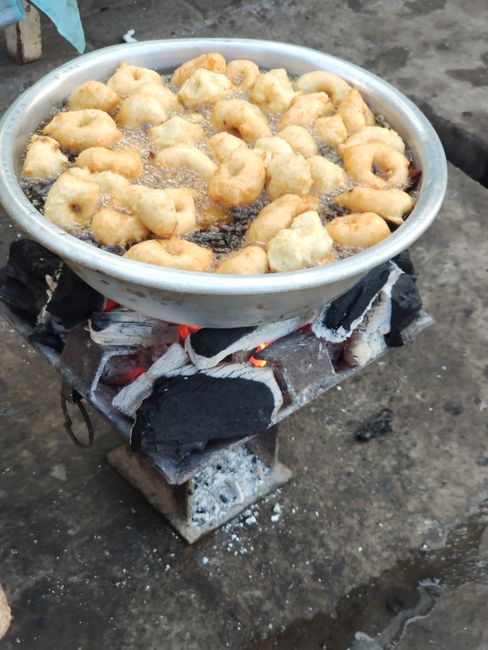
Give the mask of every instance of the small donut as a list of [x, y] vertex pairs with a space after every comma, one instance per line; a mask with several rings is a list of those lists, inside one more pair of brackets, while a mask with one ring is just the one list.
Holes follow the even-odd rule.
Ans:
[[131, 247], [124, 257], [130, 259], [150, 264], [181, 270], [200, 272], [204, 272], [209, 269], [212, 259], [212, 251], [191, 242], [172, 237], [166, 240], [150, 240], [142, 242]]
[[336, 108], [347, 96], [351, 87], [344, 79], [334, 74], [324, 71], [318, 70], [303, 74], [296, 82], [296, 88], [304, 93], [308, 93], [325, 92], [332, 100]]
[[269, 179], [267, 187], [267, 192], [272, 201], [285, 194], [291, 193], [301, 195], [306, 194], [309, 190], [312, 184], [312, 178], [309, 165], [306, 159], [302, 156], [298, 154], [289, 154], [287, 155], [280, 155], [273, 158], [267, 168], [267, 175]]
[[343, 150], [344, 168], [357, 183], [377, 189], [386, 189], [390, 187], [404, 188], [408, 183], [409, 160], [403, 155], [394, 149], [380, 142], [371, 142], [363, 144], [350, 146]]
[[170, 168], [174, 169], [185, 168], [199, 176], [203, 181], [208, 181], [217, 169], [217, 165], [202, 151], [194, 146], [184, 144], [180, 145], [171, 146], [159, 152], [154, 159], [154, 163], [164, 168]]
[[327, 231], [323, 226], [317, 211], [307, 211], [295, 218], [290, 227], [279, 231], [267, 244], [267, 253], [270, 269], [274, 272], [281, 272], [294, 271], [316, 266], [330, 260], [327, 257], [332, 248], [333, 242]]
[[302, 126], [295, 125], [291, 125], [279, 131], [278, 136], [286, 141], [291, 147], [294, 152], [308, 158], [317, 154], [317, 146], [310, 132]]
[[294, 194], [286, 194], [273, 201], [261, 210], [256, 218], [250, 225], [246, 234], [246, 240], [250, 243], [255, 243], [266, 244], [278, 231], [289, 227], [295, 217], [304, 212], [317, 209], [318, 200], [314, 197], [309, 195], [301, 197]]
[[75, 162], [76, 166], [88, 168], [92, 172], [110, 171], [130, 179], [134, 179], [139, 177], [143, 170], [143, 164], [138, 150], [134, 149], [120, 149], [112, 150], [102, 147], [90, 147], [79, 154]]
[[348, 133], [341, 115], [336, 114], [332, 116], [323, 117], [316, 120], [314, 127], [317, 137], [321, 144], [331, 147], [337, 148], [346, 140]]
[[208, 187], [208, 194], [212, 200], [228, 206], [241, 206], [255, 202], [263, 192], [266, 176], [263, 158], [256, 152], [245, 149], [236, 149], [229, 157], [225, 159], [210, 180]]
[[295, 125], [306, 127], [311, 127], [318, 118], [323, 116], [328, 115], [334, 111], [333, 105], [326, 93], [322, 92], [296, 96], [288, 110], [284, 113], [279, 122], [279, 131], [283, 130], [286, 126]]
[[100, 188], [97, 183], [84, 180], [75, 176], [69, 172], [65, 172], [56, 180], [50, 189], [44, 205], [44, 215], [46, 219], [67, 231], [76, 234], [89, 226], [94, 215], [100, 209], [101, 195]]
[[57, 140], [62, 147], [78, 153], [92, 146], [112, 147], [122, 136], [113, 119], [106, 113], [98, 109], [85, 109], [76, 111], [60, 112], [44, 127], [43, 132]]
[[109, 171], [96, 172], [92, 173], [85, 167], [73, 167], [69, 169], [69, 173], [86, 181], [97, 183], [102, 193], [111, 197], [117, 197], [122, 190], [129, 185], [128, 179], [120, 174]]
[[380, 142], [394, 149], [403, 155], [405, 152], [405, 145], [402, 139], [397, 132], [392, 129], [390, 129], [378, 126], [363, 126], [348, 137], [346, 141], [341, 145], [340, 149], [342, 152], [344, 148], [370, 142]]
[[368, 248], [375, 245], [390, 235], [390, 229], [383, 219], [378, 215], [372, 212], [366, 212], [362, 213], [353, 213], [343, 216], [335, 218], [325, 226], [329, 234], [335, 242], [343, 246], [353, 248]]
[[118, 126], [130, 128], [135, 128], [145, 124], [156, 125], [161, 124], [167, 120], [169, 116], [168, 112], [156, 96], [145, 93], [135, 93], [124, 99], [116, 116], [116, 122]]
[[173, 116], [163, 124], [158, 126], [152, 127], [149, 132], [151, 143], [158, 148], [163, 148], [180, 144], [193, 144], [202, 139], [205, 133], [203, 128], [199, 125], [189, 121], [179, 116]]
[[105, 208], [97, 212], [93, 217], [91, 224], [91, 230], [93, 238], [99, 243], [105, 245], [116, 245], [124, 247], [131, 243], [136, 243], [146, 239], [149, 235], [149, 231], [136, 216], [125, 214], [109, 208]]
[[270, 128], [264, 115], [258, 107], [244, 100], [236, 99], [230, 99], [228, 100], [222, 100], [216, 103], [212, 115], [212, 123], [217, 131], [226, 131], [234, 129], [238, 132], [242, 139], [249, 143], [253, 143], [259, 138], [272, 135]]
[[198, 228], [206, 229], [217, 226], [228, 224], [232, 221], [232, 215], [223, 211], [220, 207], [212, 205], [198, 211], [197, 216], [197, 224]]
[[224, 131], [225, 132], [218, 133], [209, 138], [207, 142], [211, 150], [214, 157], [220, 162], [224, 160], [237, 149], [247, 149], [246, 143], [240, 138]]
[[239, 60], [234, 60], [228, 63], [226, 68], [225, 73], [235, 87], [239, 90], [248, 90], [254, 85], [260, 73], [259, 68], [254, 62], [244, 59], [237, 59]]
[[359, 129], [365, 126], [375, 124], [375, 117], [364, 101], [357, 89], [353, 88], [349, 91], [347, 96], [340, 105], [337, 112], [341, 117], [346, 127], [348, 134], [352, 134]]
[[400, 225], [403, 221], [402, 217], [413, 208], [414, 202], [411, 196], [405, 192], [401, 190], [393, 188], [389, 189], [375, 189], [368, 187], [355, 187], [349, 191], [334, 197], [334, 202], [345, 207], [350, 210], [356, 212], [374, 212], [387, 220]]
[[291, 104], [296, 94], [285, 69], [273, 69], [268, 72], [261, 74], [257, 77], [256, 81], [250, 92], [249, 97], [251, 101], [258, 105], [265, 111], [272, 114], [281, 113], [287, 110]]
[[167, 113], [170, 113], [181, 110], [181, 105], [176, 94], [175, 94], [166, 87], [162, 85], [146, 83], [140, 86], [137, 90], [137, 95], [148, 95], [156, 98]]
[[138, 91], [139, 87], [146, 83], [155, 84], [161, 84], [162, 82], [160, 75], [156, 71], [131, 65], [123, 61], [107, 82], [108, 88], [118, 95], [120, 98], [124, 98]]
[[253, 275], [264, 274], [269, 270], [267, 255], [263, 249], [257, 246], [248, 246], [230, 254], [223, 263], [216, 268], [215, 272], [221, 274]]
[[33, 135], [30, 139], [22, 169], [23, 176], [30, 178], [47, 179], [59, 176], [69, 165], [69, 160], [60, 150], [60, 145], [56, 140], [47, 136], [43, 136]]
[[286, 140], [281, 137], [275, 136], [271, 136], [269, 137], [259, 138], [255, 143], [253, 151], [267, 152], [271, 154], [266, 164], [276, 155], [284, 155], [293, 153], [293, 149]]
[[210, 71], [224, 74], [226, 70], [226, 62], [222, 55], [218, 53], [212, 52], [213, 53], [203, 54], [182, 64], [182, 65], [175, 70], [172, 76], [171, 83], [177, 86], [180, 86], [199, 69], [203, 68]]
[[97, 109], [110, 113], [114, 111], [116, 107], [120, 102], [119, 96], [105, 84], [97, 81], [87, 81], [74, 89], [71, 94], [68, 101], [68, 106], [69, 110]]
[[200, 68], [193, 73], [183, 84], [178, 92], [178, 96], [181, 102], [186, 105], [193, 106], [200, 104], [213, 104], [227, 95], [233, 90], [233, 86], [231, 82], [225, 75]]
[[320, 193], [329, 193], [347, 184], [347, 176], [343, 168], [336, 164], [321, 156], [311, 156], [308, 160], [313, 181], [312, 189]]
[[186, 188], [170, 189], [154, 189], [139, 185], [130, 185], [121, 193], [119, 200], [122, 206], [137, 216], [148, 229], [159, 237], [168, 237], [187, 234], [196, 227], [196, 211], [192, 191]]

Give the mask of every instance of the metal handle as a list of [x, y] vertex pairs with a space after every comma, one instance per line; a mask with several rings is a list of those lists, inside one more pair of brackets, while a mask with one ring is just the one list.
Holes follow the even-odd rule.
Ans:
[[[64, 426], [68, 436], [75, 445], [80, 448], [88, 448], [92, 446], [94, 439], [94, 429], [88, 413], [83, 403], [82, 404], [83, 397], [77, 390], [65, 385], [63, 385], [61, 392], [61, 406], [64, 418]], [[80, 413], [85, 423], [88, 434], [88, 438], [86, 442], [82, 442], [75, 434], [72, 427], [73, 422], [69, 414], [67, 405], [68, 401], [77, 406]]]

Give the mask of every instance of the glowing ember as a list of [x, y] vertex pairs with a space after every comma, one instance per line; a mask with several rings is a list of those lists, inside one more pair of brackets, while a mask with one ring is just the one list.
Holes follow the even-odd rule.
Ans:
[[197, 331], [202, 328], [197, 326], [183, 325], [179, 325], [178, 327], [178, 331], [181, 344], [191, 333], [192, 333]]
[[[249, 357], [249, 361], [253, 366], [258, 368], [263, 367], [267, 365], [267, 361], [265, 360], [257, 359], [253, 356]], [[262, 343], [257, 347], [254, 354], [258, 353], [259, 352], [269, 346], [273, 341], [269, 341], [271, 342]]]
[[111, 299], [107, 298], [106, 301], [103, 311], [108, 312], [112, 311], [120, 306], [119, 303], [118, 303]]

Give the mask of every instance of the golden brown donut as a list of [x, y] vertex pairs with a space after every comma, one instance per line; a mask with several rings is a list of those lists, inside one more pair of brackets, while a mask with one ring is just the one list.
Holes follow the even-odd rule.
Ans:
[[77, 177], [68, 171], [62, 174], [54, 183], [50, 189], [44, 205], [44, 215], [46, 219], [67, 231], [77, 235], [84, 229], [89, 226], [94, 215], [100, 208], [101, 192], [97, 183], [87, 181]]
[[253, 143], [259, 138], [272, 135], [270, 128], [264, 115], [258, 107], [244, 100], [236, 99], [231, 99], [227, 100], [222, 100], [216, 103], [212, 115], [212, 122], [216, 131], [227, 131], [235, 129], [244, 140], [249, 143]]
[[344, 79], [334, 74], [324, 71], [319, 70], [306, 73], [299, 78], [296, 83], [296, 87], [304, 93], [309, 93], [324, 92], [331, 97], [335, 106], [337, 106], [346, 98], [351, 87]]
[[79, 167], [86, 167], [92, 172], [110, 171], [130, 179], [134, 179], [139, 177], [143, 170], [142, 159], [137, 149], [120, 149], [112, 150], [102, 147], [90, 147], [79, 154], [74, 163]]
[[393, 188], [384, 190], [367, 187], [356, 187], [349, 191], [334, 197], [334, 202], [345, 207], [354, 212], [374, 212], [387, 220], [398, 224], [403, 222], [402, 217], [409, 212], [413, 208], [414, 202], [411, 196], [405, 192], [401, 190]]
[[68, 101], [68, 110], [98, 109], [109, 113], [113, 112], [121, 100], [117, 94], [106, 85], [97, 81], [87, 81], [74, 89], [71, 94]]
[[343, 246], [353, 248], [368, 248], [375, 245], [390, 235], [390, 231], [388, 226], [380, 216], [372, 212], [366, 212], [364, 213], [355, 213], [335, 218], [325, 226], [329, 234], [335, 242]]
[[212, 52], [213, 53], [203, 54], [182, 64], [181, 66], [176, 69], [172, 76], [171, 83], [177, 86], [181, 86], [188, 78], [192, 76], [194, 72], [201, 68], [218, 73], [225, 73], [226, 69], [226, 62], [222, 55], [218, 53]]
[[157, 99], [163, 108], [168, 113], [177, 112], [181, 110], [181, 105], [176, 94], [175, 94], [165, 86], [158, 84], [145, 83], [138, 87], [136, 95], [149, 95]]
[[182, 85], [178, 94], [180, 101], [184, 104], [190, 106], [195, 106], [199, 104], [213, 104], [227, 95], [234, 89], [232, 83], [225, 75], [200, 68], [193, 73]]
[[56, 177], [64, 171], [69, 166], [69, 160], [60, 150], [60, 145], [56, 140], [47, 136], [43, 136], [33, 135], [30, 139], [22, 170], [23, 176], [30, 178], [47, 179]]
[[149, 231], [144, 225], [136, 216], [122, 213], [110, 208], [106, 208], [97, 212], [93, 217], [91, 224], [91, 230], [93, 238], [102, 245], [116, 245], [124, 247], [131, 243], [136, 243], [146, 239], [149, 235]]
[[267, 273], [269, 269], [266, 251], [257, 246], [248, 246], [230, 254], [225, 261], [216, 268], [215, 272], [221, 274], [254, 275]]
[[407, 186], [408, 180], [409, 160], [403, 155], [394, 149], [380, 142], [370, 142], [364, 144], [349, 146], [343, 150], [344, 168], [357, 183], [376, 189], [386, 189], [390, 187], [402, 188]]
[[208, 187], [208, 194], [212, 200], [228, 206], [241, 206], [255, 202], [261, 194], [264, 188], [266, 174], [263, 158], [257, 153], [253, 151], [239, 148], [223, 161], [210, 180]]
[[191, 145], [175, 145], [166, 148], [158, 153], [153, 162], [161, 167], [173, 169], [185, 168], [197, 175], [205, 181], [208, 181], [217, 169], [217, 165], [202, 151], [196, 147]]
[[317, 137], [321, 143], [329, 147], [338, 148], [340, 144], [346, 140], [348, 133], [342, 117], [338, 114], [320, 118], [316, 120], [314, 127]]
[[331, 114], [334, 110], [333, 104], [325, 93], [319, 92], [309, 94], [296, 96], [288, 110], [283, 115], [279, 122], [279, 129], [282, 130], [291, 125], [296, 125], [304, 127], [311, 127], [318, 118], [322, 116]]
[[239, 60], [234, 60], [228, 63], [225, 72], [226, 75], [237, 89], [242, 90], [250, 89], [254, 84], [260, 73], [259, 68], [254, 62], [244, 59], [237, 59]]
[[374, 141], [376, 142], [380, 142], [394, 149], [403, 155], [405, 152], [405, 145], [402, 139], [397, 132], [392, 129], [385, 128], [380, 126], [363, 126], [348, 137], [346, 141], [342, 143], [340, 149], [342, 152], [344, 148]]
[[181, 270], [200, 272], [204, 272], [209, 269], [213, 256], [211, 251], [191, 242], [172, 237], [171, 239], [163, 240], [150, 240], [142, 242], [131, 247], [124, 257], [130, 259], [150, 264]]
[[94, 146], [110, 147], [117, 143], [122, 135], [112, 118], [106, 112], [96, 109], [85, 109], [76, 111], [60, 112], [44, 127], [43, 132], [53, 137], [65, 148], [77, 153]]
[[373, 114], [364, 101], [357, 89], [353, 88], [349, 92], [347, 96], [340, 105], [337, 112], [341, 117], [349, 134], [351, 134], [365, 126], [375, 124], [375, 119]]
[[247, 145], [242, 139], [224, 131], [216, 134], [210, 137], [207, 142], [211, 150], [213, 155], [218, 162], [221, 162], [237, 149], [247, 149]]
[[342, 167], [321, 156], [311, 156], [308, 160], [313, 181], [313, 189], [320, 193], [329, 193], [347, 184], [347, 175]]
[[267, 175], [269, 179], [267, 187], [267, 192], [272, 201], [285, 194], [291, 193], [301, 195], [306, 194], [309, 190], [312, 184], [312, 178], [310, 170], [310, 165], [304, 157], [298, 154], [290, 154], [286, 155], [278, 155], [272, 159], [267, 168]]
[[135, 93], [126, 98], [122, 103], [116, 117], [116, 122], [118, 126], [130, 128], [134, 128], [139, 127], [145, 124], [154, 125], [159, 125], [166, 121], [170, 114], [156, 96], [145, 93]]
[[294, 194], [286, 194], [273, 201], [261, 210], [256, 218], [250, 225], [246, 234], [246, 238], [247, 242], [265, 244], [280, 230], [289, 227], [295, 217], [304, 212], [316, 209], [318, 202], [317, 198], [309, 195], [303, 196], [298, 196]]
[[317, 146], [312, 136], [308, 130], [301, 126], [295, 125], [291, 125], [278, 132], [278, 136], [286, 141], [291, 147], [294, 152], [308, 158], [317, 154]]
[[158, 148], [162, 148], [172, 146], [179, 144], [194, 144], [204, 137], [204, 130], [200, 125], [189, 121], [177, 115], [172, 117], [162, 125], [157, 126], [150, 128], [150, 135], [151, 143]]
[[271, 70], [258, 76], [250, 92], [249, 97], [252, 102], [259, 105], [265, 111], [272, 114], [281, 113], [287, 110], [291, 104], [296, 94], [285, 70], [281, 68]]
[[141, 85], [149, 83], [160, 85], [162, 81], [160, 76], [156, 71], [145, 68], [134, 66], [123, 61], [115, 72], [110, 78], [107, 83], [108, 88], [118, 95], [120, 98], [124, 98], [138, 91]]
[[69, 169], [69, 173], [85, 181], [96, 183], [100, 188], [102, 194], [112, 197], [117, 197], [123, 189], [129, 185], [128, 179], [124, 176], [110, 171], [94, 172], [90, 172], [88, 168], [73, 167]]

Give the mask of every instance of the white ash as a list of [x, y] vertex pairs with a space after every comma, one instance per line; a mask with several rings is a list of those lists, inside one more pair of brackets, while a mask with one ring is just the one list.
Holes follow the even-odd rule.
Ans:
[[223, 457], [197, 474], [193, 480], [192, 517], [192, 525], [199, 527], [204, 527], [210, 524], [213, 519], [222, 517], [229, 510], [245, 502], [265, 481], [271, 470], [243, 445], [227, 452]]

